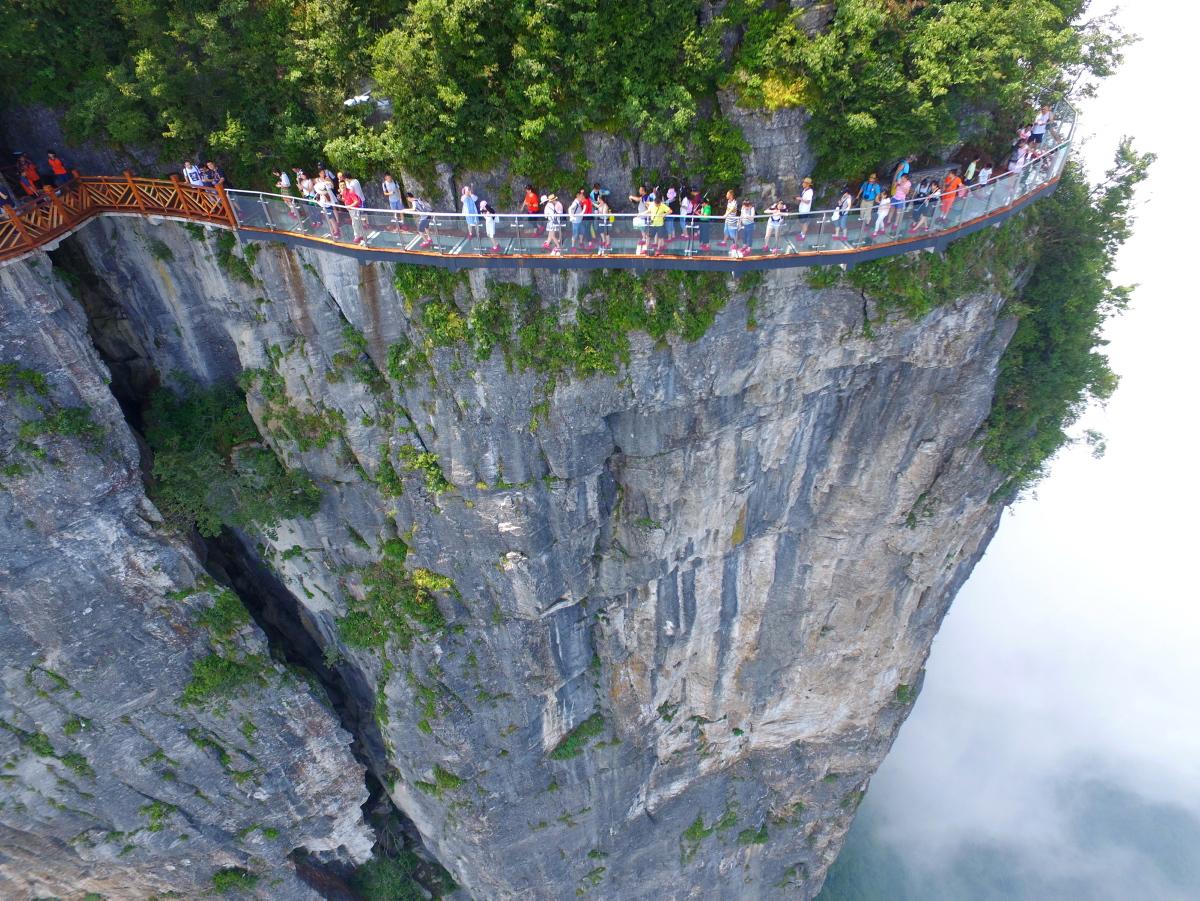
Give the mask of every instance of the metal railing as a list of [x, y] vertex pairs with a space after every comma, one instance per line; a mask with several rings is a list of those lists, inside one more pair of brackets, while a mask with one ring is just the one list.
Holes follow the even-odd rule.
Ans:
[[696, 264], [716, 262], [733, 269], [771, 259], [775, 265], [809, 265], [852, 257], [891, 255], [949, 240], [1009, 213], [1056, 183], [1068, 158], [1075, 125], [1074, 111], [1066, 103], [1060, 106], [1040, 156], [1019, 171], [1010, 171], [923, 203], [911, 194], [903, 203], [893, 202], [882, 218], [878, 205], [855, 205], [843, 214], [838, 210], [726, 216], [714, 203], [713, 216], [671, 214], [663, 217], [633, 213], [539, 215], [481, 214], [352, 208], [295, 196], [185, 185], [175, 176], [170, 181], [106, 176], [79, 177], [0, 220], [0, 262], [20, 257], [49, 243], [98, 214], [134, 214], [191, 220], [236, 229], [249, 237], [270, 237], [336, 248], [374, 258], [393, 255], [405, 261], [462, 267], [516, 265], [536, 258], [538, 265], [570, 267], [587, 258], [595, 265], [693, 268]]

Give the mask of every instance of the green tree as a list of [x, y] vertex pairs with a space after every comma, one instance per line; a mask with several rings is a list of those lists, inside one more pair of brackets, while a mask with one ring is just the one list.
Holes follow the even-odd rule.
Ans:
[[1155, 155], [1138, 153], [1127, 138], [1120, 145], [1112, 167], [1100, 184], [1090, 188], [1075, 162], [1070, 163], [1055, 194], [1035, 207], [1037, 260], [1020, 298], [1021, 317], [1015, 334], [1002, 359], [997, 387], [984, 441], [985, 454], [1008, 478], [1001, 492], [1011, 494], [1039, 480], [1050, 457], [1072, 440], [1068, 430], [1091, 401], [1108, 399], [1118, 383], [1101, 349], [1105, 343], [1100, 332], [1106, 320], [1126, 307], [1132, 289], [1111, 283], [1116, 251], [1129, 236], [1137, 185], [1143, 181]]

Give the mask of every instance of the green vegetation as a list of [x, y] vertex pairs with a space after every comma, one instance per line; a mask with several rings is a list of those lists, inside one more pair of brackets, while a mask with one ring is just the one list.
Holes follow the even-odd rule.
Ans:
[[217, 892], [226, 893], [236, 891], [243, 891], [247, 892], [253, 890], [259, 881], [259, 876], [240, 867], [227, 867], [217, 871], [210, 877], [214, 888]]
[[[666, 271], [637, 275], [623, 271], [605, 271], [594, 274], [583, 290], [572, 322], [557, 304], [546, 304], [534, 288], [491, 280], [487, 295], [464, 314], [454, 303], [453, 283], [444, 276], [418, 278], [408, 271], [417, 267], [398, 267], [397, 285], [411, 303], [422, 302], [420, 321], [426, 343], [422, 349], [406, 338], [389, 348], [388, 374], [401, 384], [411, 384], [419, 370], [428, 367], [428, 352], [436, 347], [468, 345], [477, 359], [487, 359], [498, 346], [511, 368], [537, 371], [554, 377], [569, 375], [617, 374], [630, 355], [630, 333], [641, 331], [661, 342], [674, 333], [691, 342], [702, 336], [731, 297], [727, 277], [721, 274]], [[427, 480], [432, 491], [437, 479]], [[548, 405], [542, 406], [543, 417], [548, 413]]]
[[37, 403], [39, 399], [48, 397], [49, 389], [45, 375], [38, 371], [21, 367], [14, 363], [1, 363], [0, 368], [0, 394], [23, 403]]
[[967, 135], [1007, 134], [1028, 117], [1029, 98], [1052, 103], [1093, 76], [1106, 76], [1116, 64], [1127, 40], [1106, 21], [1080, 21], [1085, 5], [1081, 0], [1019, 0], [991, 5], [974, 0], [941, 0], [935, 3], [876, 0], [838, 0], [834, 21], [822, 33], [809, 38], [801, 24], [807, 8], [794, 11], [786, 4], [771, 4], [751, 18], [731, 78], [740, 87], [742, 104], [772, 108], [803, 106], [813, 115], [807, 127], [821, 180], [854, 178], [903, 155], [947, 146]]
[[1054, 195], [1039, 202], [1031, 212], [1037, 222], [1036, 261], [1021, 295], [1017, 331], [1001, 359], [999, 378], [984, 441], [985, 457], [1008, 478], [1000, 493], [1008, 497], [1040, 479], [1052, 455], [1072, 440], [1067, 431], [1092, 399], [1106, 400], [1116, 388], [1117, 380], [1101, 350], [1103, 322], [1126, 307], [1132, 289], [1111, 284], [1115, 253], [1130, 235], [1133, 195], [1155, 157], [1137, 153], [1127, 139], [1118, 150], [1113, 165], [1100, 185], [1089, 187], [1075, 162], [1069, 164]]
[[311, 515], [319, 505], [320, 491], [305, 474], [285, 468], [272, 451], [261, 445], [259, 433], [240, 393], [230, 385], [204, 389], [196, 388], [182, 395], [166, 389], [155, 392], [146, 419], [146, 436], [154, 453], [152, 496], [169, 524], [184, 531], [194, 525], [203, 536], [217, 536], [223, 526], [269, 528], [285, 518]]
[[375, 393], [381, 394], [386, 391], [386, 382], [368, 353], [368, 343], [365, 336], [351, 325], [347, 324], [343, 329], [342, 335], [346, 345], [344, 349], [334, 353], [331, 359], [332, 367], [327, 376], [328, 381], [336, 383], [348, 377], [366, 386]]
[[410, 648], [413, 640], [419, 634], [441, 632], [446, 624], [437, 600], [437, 593], [459, 596], [451, 578], [424, 569], [406, 570], [404, 564], [407, 547], [402, 554], [397, 546], [391, 545], [392, 552], [363, 570], [364, 599], [351, 601], [349, 613], [337, 620], [341, 637], [349, 646], [382, 649], [390, 638], [395, 638], [404, 650]]
[[577, 756], [582, 753], [587, 744], [602, 733], [605, 727], [605, 721], [602, 715], [598, 712], [591, 715], [566, 734], [556, 747], [549, 752], [548, 757], [553, 760], [566, 760]]
[[[267, 408], [265, 426], [277, 440], [294, 441], [301, 452], [324, 448], [340, 437], [346, 423], [344, 415], [336, 409], [319, 408], [311, 412], [302, 412], [291, 404], [283, 377], [273, 369], [244, 369], [239, 378], [239, 384], [243, 391], [258, 389]], [[273, 365], [284, 351], [276, 346], [272, 350], [271, 356]]]
[[154, 801], [139, 808], [139, 812], [148, 819], [147, 831], [158, 832], [165, 828], [167, 818], [177, 809], [173, 805], [160, 801]]
[[181, 703], [188, 705], [199, 705], [230, 698], [250, 688], [265, 685], [271, 669], [269, 660], [261, 654], [243, 654], [236, 657], [228, 657], [218, 653], [211, 653], [193, 661], [191, 678], [180, 699]]
[[737, 840], [739, 845], [745, 846], [766, 844], [769, 839], [768, 831], [765, 823], [758, 829], [745, 829], [738, 833]]
[[[881, 313], [895, 310], [915, 319], [986, 284], [1009, 297], [1007, 311], [1019, 318], [1017, 331], [1001, 359], [998, 383], [983, 439], [985, 457], [1007, 477], [997, 496], [1010, 497], [1039, 480], [1053, 454], [1073, 440], [1067, 431], [1092, 400], [1105, 400], [1118, 383], [1101, 351], [1103, 323], [1126, 307], [1131, 289], [1111, 284], [1114, 255], [1131, 231], [1131, 206], [1136, 187], [1144, 178], [1155, 156], [1136, 152], [1126, 140], [1117, 151], [1114, 165], [1101, 184], [1091, 188], [1074, 160], [1066, 166], [1057, 191], [999, 227], [953, 242], [943, 254], [906, 255], [860, 265], [844, 275], [835, 267], [818, 268], [807, 276], [810, 286], [826, 288], [843, 281], [870, 296]], [[910, 528], [932, 512], [927, 497], [920, 497], [905, 519]]]
[[235, 254], [234, 249], [237, 245], [237, 239], [234, 233], [226, 230], [221, 230], [216, 233], [216, 246], [215, 257], [219, 267], [236, 280], [248, 285], [254, 285], [256, 280], [251, 267], [251, 261], [257, 253], [257, 247], [251, 253], [251, 245], [246, 246], [245, 259]]
[[427, 863], [410, 850], [402, 850], [393, 857], [376, 856], [356, 870], [350, 880], [351, 887], [360, 898], [382, 901], [422, 901], [426, 896], [424, 886], [432, 890], [435, 898], [453, 891], [457, 887], [447, 871], [435, 864]]
[[896, 700], [901, 704], [907, 704], [915, 700], [916, 692], [913, 686], [912, 686], [903, 683], [897, 686], [895, 693]]
[[445, 477], [442, 471], [436, 454], [428, 451], [421, 451], [411, 445], [402, 445], [398, 451], [399, 458], [406, 468], [424, 474], [426, 487], [432, 494], [439, 494], [450, 490], [454, 487]]
[[434, 765], [434, 782], [420, 781], [415, 782], [415, 786], [428, 793], [440, 798], [444, 792], [458, 790], [465, 783], [462, 778], [438, 765]]
[[250, 624], [251, 618], [242, 601], [231, 589], [213, 586], [207, 589], [214, 599], [213, 605], [201, 611], [196, 620], [197, 624], [209, 630], [214, 637], [220, 640], [227, 640], [231, 638], [244, 627]]
[[78, 438], [95, 445], [104, 433], [103, 427], [91, 420], [91, 411], [86, 407], [64, 407], [55, 409], [39, 419], [23, 421], [19, 427], [18, 436], [23, 442], [31, 442], [39, 437], [52, 436]]
[[77, 716], [72, 716], [64, 725], [63, 730], [65, 735], [70, 736], [76, 735], [90, 726], [90, 721], [85, 718]]

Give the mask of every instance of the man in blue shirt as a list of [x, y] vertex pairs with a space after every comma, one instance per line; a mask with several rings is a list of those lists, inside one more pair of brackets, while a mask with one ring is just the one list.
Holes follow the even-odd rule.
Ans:
[[867, 181], [861, 184], [858, 193], [858, 198], [861, 202], [861, 222], [869, 222], [875, 202], [878, 198], [882, 190], [875, 173], [871, 173]]

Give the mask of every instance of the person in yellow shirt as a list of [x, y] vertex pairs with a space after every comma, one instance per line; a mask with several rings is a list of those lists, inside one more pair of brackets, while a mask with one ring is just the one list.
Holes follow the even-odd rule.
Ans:
[[651, 195], [651, 204], [649, 209], [651, 237], [651, 244], [650, 255], [658, 255], [664, 252], [666, 244], [666, 217], [672, 214], [671, 206], [664, 200]]

